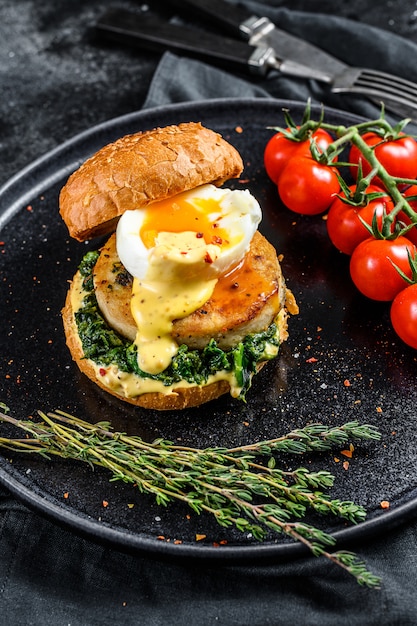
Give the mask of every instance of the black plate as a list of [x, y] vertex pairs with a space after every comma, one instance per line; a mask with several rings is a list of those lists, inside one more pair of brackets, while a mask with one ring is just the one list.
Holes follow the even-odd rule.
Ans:
[[[354, 419], [379, 426], [383, 442], [357, 445], [347, 470], [340, 452], [285, 461], [329, 469], [337, 476], [331, 496], [355, 500], [369, 510], [368, 521], [353, 527], [327, 517], [317, 520], [321, 527], [343, 540], [351, 540], [389, 528], [417, 510], [416, 353], [403, 345], [390, 329], [388, 305], [369, 302], [356, 292], [348, 277], [348, 260], [330, 245], [322, 217], [298, 217], [281, 206], [274, 186], [267, 180], [262, 163], [263, 149], [272, 132], [266, 127], [283, 124], [282, 107], [290, 108], [296, 119], [301, 119], [303, 105], [292, 101], [258, 100], [224, 100], [176, 105], [130, 114], [101, 125], [79, 135], [25, 169], [0, 190], [1, 296], [0, 401], [6, 402], [14, 416], [26, 417], [39, 410], [61, 409], [92, 421], [110, 419], [116, 429], [138, 434], [149, 441], [161, 436], [195, 446], [229, 445], [273, 437], [313, 420], [336, 425]], [[202, 407], [178, 413], [161, 413], [136, 409], [106, 395], [78, 372], [65, 345], [60, 316], [68, 282], [87, 248], [97, 247], [102, 241], [83, 244], [71, 241], [58, 213], [58, 192], [70, 173], [99, 147], [125, 134], [158, 126], [192, 120], [199, 121], [223, 134], [241, 153], [245, 161], [244, 182], [262, 204], [264, 214], [261, 230], [284, 256], [282, 264], [288, 284], [298, 300], [301, 315], [290, 319], [290, 337], [279, 358], [258, 374], [245, 405], [226, 397]], [[301, 547], [278, 536], [260, 544], [244, 535], [221, 528], [211, 518], [195, 515], [178, 504], [163, 509], [131, 487], [109, 482], [109, 474], [80, 463], [0, 455], [0, 481], [29, 506], [80, 533], [125, 549], [150, 551], [161, 555], [226, 559], [240, 559], [297, 555]], [[339, 124], [353, 124], [358, 118], [333, 110], [326, 110], [326, 120]], [[389, 511], [381, 509], [382, 500], [390, 501]], [[208, 536], [205, 541], [195, 542], [197, 533]], [[10, 428], [2, 424], [0, 432], [9, 434]]]

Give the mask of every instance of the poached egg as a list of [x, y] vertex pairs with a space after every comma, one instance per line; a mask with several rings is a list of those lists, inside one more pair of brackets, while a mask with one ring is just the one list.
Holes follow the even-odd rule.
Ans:
[[117, 251], [121, 262], [133, 277], [131, 309], [137, 328], [135, 343], [138, 350], [138, 363], [141, 370], [150, 374], [158, 373], [167, 368], [179, 347], [171, 335], [173, 321], [188, 316], [199, 308], [210, 298], [219, 277], [228, 273], [239, 265], [248, 250], [262, 216], [259, 204], [248, 190], [232, 190], [208, 184], [140, 209], [127, 211], [120, 217], [116, 233]]

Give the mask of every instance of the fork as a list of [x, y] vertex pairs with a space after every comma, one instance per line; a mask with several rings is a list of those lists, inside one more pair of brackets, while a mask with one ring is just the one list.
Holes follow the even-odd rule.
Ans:
[[387, 100], [409, 109], [417, 109], [417, 84], [402, 78], [385, 73], [377, 70], [351, 67], [346, 70], [331, 80], [331, 91], [334, 93], [353, 93], [365, 95], [374, 99]]

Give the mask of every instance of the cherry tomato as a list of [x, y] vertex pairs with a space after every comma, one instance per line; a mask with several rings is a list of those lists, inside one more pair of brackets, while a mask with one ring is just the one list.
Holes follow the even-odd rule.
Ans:
[[[269, 178], [276, 184], [289, 159], [296, 154], [303, 154], [307, 156], [311, 155], [310, 146], [310, 140], [299, 142], [288, 139], [283, 133], [278, 132], [271, 137], [266, 146], [264, 153], [264, 165]], [[318, 147], [323, 151], [328, 147], [333, 140], [330, 134], [320, 128], [311, 135], [315, 140]]]
[[413, 348], [417, 349], [417, 284], [411, 284], [397, 294], [392, 303], [390, 312], [391, 322], [396, 333], [405, 343]]
[[[406, 232], [404, 236], [411, 240], [413, 243], [417, 245], [417, 226], [415, 226]], [[406, 198], [410, 196], [417, 196], [417, 185], [413, 185], [404, 192], [404, 195]], [[408, 225], [411, 223], [411, 219], [402, 211], [398, 214], [398, 219], [406, 225]], [[409, 200], [409, 203], [415, 212], [417, 213], [417, 200]]]
[[[410, 136], [406, 135], [402, 135], [398, 138], [393, 140], [384, 140], [373, 132], [363, 134], [363, 138], [369, 147], [375, 146], [374, 152], [376, 157], [391, 176], [402, 178], [410, 178], [415, 179], [417, 176], [417, 142]], [[362, 165], [363, 174], [366, 175], [371, 171], [371, 167], [357, 147], [353, 145], [350, 150], [349, 155], [349, 162], [355, 164], [361, 161]], [[351, 167], [352, 176], [357, 179], [357, 166]]]
[[296, 154], [289, 160], [278, 181], [278, 192], [282, 201], [286, 207], [297, 213], [308, 215], [315, 215], [324, 212], [330, 205], [333, 199], [340, 190], [339, 182], [334, 168], [317, 162], [313, 158]]
[[405, 275], [411, 277], [411, 271], [407, 251], [414, 257], [416, 248], [407, 238], [400, 236], [393, 240], [378, 239], [371, 237], [361, 242], [353, 251], [350, 261], [350, 273], [353, 282], [361, 293], [371, 299], [381, 301], [392, 301], [399, 292], [404, 289], [406, 283], [394, 266], [394, 264], [400, 268]]
[[[378, 226], [381, 227], [384, 210], [387, 214], [393, 209], [394, 205], [388, 194], [383, 197], [371, 200], [364, 206], [353, 206], [348, 204], [338, 197], [336, 197], [330, 207], [327, 218], [327, 229], [329, 237], [335, 247], [340, 251], [346, 254], [351, 255], [358, 244], [370, 236], [369, 232], [360, 220], [364, 220], [367, 224], [372, 225], [374, 215], [376, 212]], [[384, 192], [381, 188], [371, 185], [366, 190], [367, 194], [371, 193]], [[351, 185], [349, 188], [353, 193], [356, 187], [355, 185]], [[340, 193], [341, 197], [345, 197], [344, 193]]]

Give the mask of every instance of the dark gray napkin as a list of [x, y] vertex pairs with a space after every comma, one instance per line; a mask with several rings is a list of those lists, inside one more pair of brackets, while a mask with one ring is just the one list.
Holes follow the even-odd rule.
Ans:
[[[73, 626], [154, 625], [211, 624], [264, 626], [268, 624], [336, 626], [340, 624], [358, 625], [409, 626], [416, 624], [417, 574], [417, 523], [410, 522], [390, 532], [389, 536], [380, 536], [353, 547], [366, 561], [370, 569], [383, 578], [381, 591], [370, 591], [359, 586], [346, 574], [324, 560], [310, 557], [265, 565], [213, 566], [203, 563], [165, 562], [146, 556], [125, 554], [82, 538], [36, 515], [15, 500], [8, 491], [0, 487], [0, 623], [6, 626]], [[305, 101], [309, 96], [316, 102], [373, 117], [378, 113], [377, 107], [361, 99], [330, 96], [315, 81], [300, 81], [275, 74], [261, 81], [247, 80], [200, 63], [165, 54], [153, 78], [144, 106], [161, 106], [174, 102], [223, 97], [275, 97]], [[341, 59], [352, 64], [367, 64], [380, 69], [401, 73], [417, 81], [417, 46], [396, 36], [365, 25], [335, 17], [289, 11], [248, 1], [253, 12], [266, 14], [283, 27], [339, 55]]]

